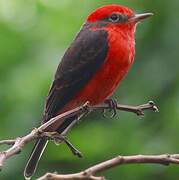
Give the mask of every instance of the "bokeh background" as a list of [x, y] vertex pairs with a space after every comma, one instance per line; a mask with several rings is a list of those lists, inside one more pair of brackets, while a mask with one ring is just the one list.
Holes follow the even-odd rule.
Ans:
[[[52, 172], [57, 171], [61, 173], [71, 173], [80, 171], [95, 164], [119, 155], [150, 154], [173, 153], [179, 153], [179, 92], [179, 73], [178, 69], [179, 63], [178, 59], [179, 49], [179, 27], [178, 14], [179, 1], [175, 0], [170, 1], [160, 0], [151, 1], [133, 0], [100, 0], [102, 1], [91, 0], [0, 0], [0, 139], [7, 139], [25, 135], [31, 131], [33, 127], [37, 127], [40, 123], [43, 111], [44, 101], [57, 66], [66, 49], [85, 20], [88, 15], [94, 10], [102, 5], [115, 3], [127, 6], [139, 13], [148, 12], [153, 12], [154, 16], [144, 21], [137, 27], [136, 38], [136, 55], [134, 63], [125, 78], [116, 91], [113, 96], [122, 104], [126, 104], [137, 105], [148, 102], [148, 100], [154, 100], [159, 108], [160, 113], [146, 112], [144, 117], [141, 121], [136, 115], [125, 112], [118, 112], [117, 116], [113, 119], [104, 119], [99, 112], [93, 113], [83, 122], [75, 126], [68, 135], [71, 141], [84, 155], [83, 159], [74, 157], [66, 145], [56, 146], [51, 142], [48, 146], [41, 160], [36, 174], [33, 179], [40, 176], [49, 171]], [[159, 165], [125, 165], [100, 173], [110, 180], [125, 179], [166, 180], [179, 179], [179, 166], [173, 165], [166, 167]], [[33, 144], [31, 143], [26, 146], [20, 154], [9, 159], [5, 165], [3, 171], [0, 175], [0, 179], [5, 180], [23, 180], [23, 171]], [[1, 146], [0, 151], [9, 147], [7, 146]]]

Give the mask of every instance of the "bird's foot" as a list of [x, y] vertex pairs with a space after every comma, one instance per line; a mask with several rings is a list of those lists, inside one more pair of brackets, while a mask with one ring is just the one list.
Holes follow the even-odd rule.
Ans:
[[[117, 113], [117, 100], [113, 98], [109, 98], [111, 99], [106, 99], [104, 102], [104, 103], [109, 105], [109, 108], [110, 112], [113, 111], [112, 115], [109, 117], [111, 118], [115, 117]], [[108, 116], [106, 116], [105, 111], [105, 109], [102, 110], [103, 117], [108, 118]]]

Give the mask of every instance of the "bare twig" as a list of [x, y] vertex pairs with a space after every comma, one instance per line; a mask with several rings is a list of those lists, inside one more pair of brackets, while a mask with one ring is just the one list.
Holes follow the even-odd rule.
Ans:
[[[80, 157], [83, 155], [78, 151], [78, 150], [74, 148], [70, 142], [65, 138], [64, 138], [69, 130], [76, 124], [78, 120], [79, 119], [87, 113], [93, 111], [91, 110], [104, 109], [108, 109], [111, 107], [107, 104], [102, 104], [97, 106], [89, 107], [87, 102], [83, 106], [79, 107], [59, 115], [51, 119], [47, 122], [42, 125], [38, 128], [36, 128], [33, 130], [27, 135], [23, 137], [19, 137], [13, 140], [6, 140], [0, 141], [0, 145], [3, 144], [13, 145], [12, 147], [7, 150], [3, 152], [0, 152], [0, 172], [2, 169], [3, 165], [8, 158], [16, 154], [20, 153], [20, 152], [26, 143], [27, 144], [35, 139], [37, 139], [43, 137], [47, 137], [52, 139], [56, 141], [59, 145], [62, 141], [65, 141], [68, 146], [69, 146], [73, 153], [74, 154]], [[150, 101], [149, 103], [143, 105], [137, 106], [129, 106], [117, 104], [117, 109], [119, 110], [131, 112], [135, 113], [138, 115], [144, 116], [143, 111], [149, 109], [155, 111], [157, 111], [157, 107], [155, 106], [153, 102]], [[78, 119], [76, 119], [57, 137], [57, 135], [51, 134], [51, 137], [50, 136], [50, 134], [47, 133], [48, 129], [58, 122], [68, 118], [72, 117], [77, 115]]]
[[106, 178], [102, 177], [95, 177], [94, 175], [97, 173], [104, 171], [113, 167], [125, 164], [134, 164], [151, 163], [164, 165], [175, 164], [179, 164], [179, 154], [175, 154], [171, 155], [167, 154], [162, 154], [164, 155], [144, 155], [124, 156], [118, 156], [114, 158], [101, 163], [93, 166], [83, 171], [78, 173], [70, 174], [64, 175], [66, 174], [61, 175], [56, 173], [48, 173], [41, 177], [36, 180], [103, 180]]
[[[149, 110], [149, 109], [155, 112], [158, 112], [158, 109], [156, 105], [155, 107], [155, 103], [152, 101], [150, 101], [146, 104], [145, 104], [137, 106], [133, 106], [125, 105], [117, 104], [116, 109], [119, 110], [131, 112], [143, 117], [144, 115], [143, 111], [145, 110]], [[108, 109], [110, 108], [109, 104], [99, 104], [101, 105], [97, 105], [92, 107], [94, 109], [92, 110], [104, 109]]]
[[[54, 140], [57, 145], [58, 145], [62, 142], [64, 141], [68, 147], [69, 147], [73, 154], [81, 158], [83, 157], [82, 153], [77, 150], [70, 142], [67, 138], [66, 136], [67, 131], [67, 130], [65, 131], [66, 133], [60, 134], [57, 132], [45, 132], [41, 133], [40, 137], [41, 135], [41, 137], [45, 137], [49, 140]], [[73, 123], [74, 124], [70, 124], [70, 125], [74, 125], [77, 121], [76, 119]], [[70, 128], [67, 129], [70, 130]]]

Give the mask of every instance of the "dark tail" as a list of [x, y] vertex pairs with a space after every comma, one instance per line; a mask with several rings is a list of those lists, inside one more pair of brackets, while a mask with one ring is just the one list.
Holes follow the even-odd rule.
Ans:
[[26, 179], [30, 179], [33, 174], [35, 173], [38, 163], [45, 148], [48, 142], [45, 138], [43, 138], [38, 140], [37, 140], [34, 146], [29, 159], [26, 166], [24, 171], [24, 175]]

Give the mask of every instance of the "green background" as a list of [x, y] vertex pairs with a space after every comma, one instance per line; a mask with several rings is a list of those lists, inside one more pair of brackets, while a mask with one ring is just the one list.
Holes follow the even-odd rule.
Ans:
[[[71, 42], [88, 15], [97, 8], [105, 4], [121, 4], [129, 7], [138, 13], [150, 12], [154, 13], [154, 16], [144, 21], [137, 27], [136, 38], [136, 54], [134, 63], [128, 73], [113, 95], [121, 104], [136, 105], [148, 102], [148, 100], [154, 100], [159, 108], [160, 113], [146, 112], [145, 117], [141, 120], [134, 114], [119, 111], [117, 115], [114, 119], [104, 119], [99, 112], [91, 114], [85, 121], [75, 126], [68, 136], [71, 142], [84, 154], [84, 158], [80, 159], [74, 156], [64, 144], [57, 146], [50, 142], [41, 160], [35, 177], [38, 177], [47, 172], [71, 173], [80, 171], [95, 164], [119, 155], [179, 153], [179, 112], [178, 108], [179, 104], [179, 75], [178, 71], [179, 37], [179, 27], [178, 14], [179, 1], [175, 0], [157, 0], [153, 1], [145, 0], [107, 0], [109, 1], [85, 0], [0, 0], [0, 139], [7, 139], [25, 135], [40, 124], [45, 99], [52, 79], [60, 59]], [[101, 173], [108, 179], [112, 180], [123, 179], [168, 180], [179, 178], [179, 166], [173, 165], [166, 167], [159, 165], [148, 165], [128, 165], [116, 167]], [[23, 171], [33, 144], [32, 143], [25, 146], [21, 154], [14, 156], [7, 161], [0, 176], [0, 180], [19, 180], [23, 179]], [[1, 151], [9, 147], [7, 146], [0, 146]]]

